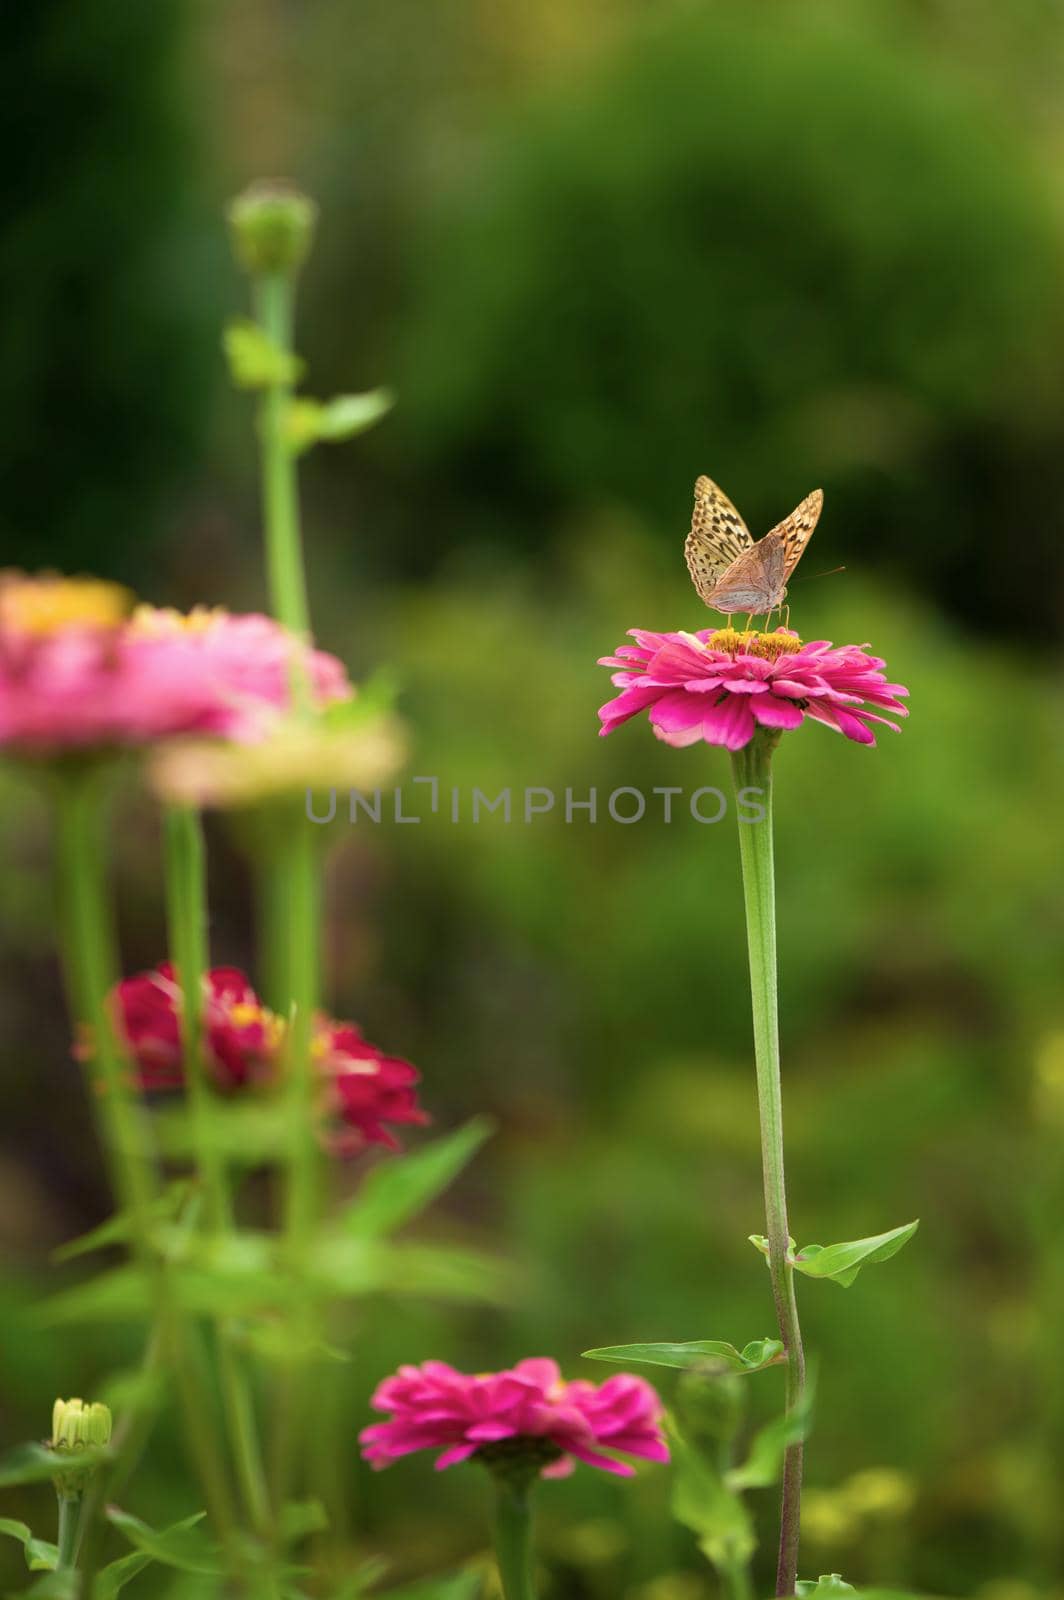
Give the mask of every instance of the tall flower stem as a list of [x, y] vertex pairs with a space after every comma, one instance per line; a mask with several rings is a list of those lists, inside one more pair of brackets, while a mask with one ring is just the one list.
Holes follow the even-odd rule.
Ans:
[[81, 1522], [82, 1500], [81, 1494], [73, 1495], [61, 1492], [57, 1494], [58, 1514], [57, 1546], [58, 1550], [57, 1570], [65, 1570], [76, 1566]]
[[[206, 860], [201, 815], [193, 807], [175, 806], [166, 809], [164, 820], [167, 907], [170, 948], [182, 990], [181, 1031], [184, 1074], [195, 1134], [195, 1145], [209, 1228], [218, 1234], [233, 1226], [232, 1205], [224, 1156], [213, 1135], [210, 1096], [203, 1045], [204, 980], [209, 966]], [[233, 1344], [232, 1328], [224, 1318], [217, 1323], [218, 1368], [222, 1399], [241, 1490], [256, 1531], [268, 1539], [272, 1532], [272, 1520], [251, 1394], [244, 1370]]]
[[[315, 1133], [315, 1077], [312, 1053], [313, 1019], [318, 1000], [319, 970], [320, 867], [311, 825], [300, 805], [281, 816], [266, 902], [272, 922], [264, 937], [276, 990], [271, 998], [289, 1020], [287, 1059], [292, 1112], [285, 1206], [285, 1243], [289, 1261], [297, 1270], [304, 1261], [319, 1209], [321, 1155]], [[309, 639], [309, 613], [301, 532], [296, 464], [285, 429], [292, 385], [280, 376], [265, 390], [260, 413], [261, 474], [267, 569], [272, 609], [277, 619], [303, 640]], [[291, 355], [295, 273], [278, 271], [258, 274], [253, 284], [257, 317], [271, 344], [286, 357]], [[304, 1414], [307, 1371], [296, 1365], [279, 1391], [275, 1453], [277, 1488], [282, 1497], [293, 1472], [299, 1420]], [[298, 659], [293, 664], [292, 692], [297, 711], [310, 715], [310, 688], [305, 669]], [[315, 1309], [308, 1295], [302, 1314], [308, 1349], [312, 1346]]]
[[[748, 745], [732, 754], [733, 777], [737, 800], [743, 790], [760, 792], [740, 804], [739, 838], [746, 916], [768, 1244], [768, 1261], [776, 1316], [787, 1359], [786, 1405], [789, 1413], [799, 1405], [805, 1386], [805, 1363], [795, 1293], [794, 1272], [788, 1260], [789, 1238], [785, 1177], [778, 1013], [771, 757], [775, 738], [761, 730]], [[799, 1441], [788, 1446], [784, 1462], [776, 1596], [793, 1596], [796, 1587], [803, 1457], [803, 1444]], [[760, 821], [741, 820], [752, 798], [764, 809]]]
[[180, 1308], [164, 1264], [154, 1248], [151, 1234], [152, 1204], [158, 1191], [141, 1109], [132, 1090], [106, 1002], [118, 970], [114, 933], [109, 911], [104, 843], [103, 788], [107, 776], [94, 765], [77, 763], [55, 775], [57, 866], [61, 953], [72, 1016], [91, 1042], [91, 1058], [100, 1075], [104, 1146], [118, 1199], [128, 1218], [133, 1254], [151, 1280], [162, 1338], [177, 1379], [189, 1442], [209, 1511], [222, 1539], [232, 1545], [233, 1507], [224, 1466], [212, 1429], [212, 1408], [208, 1390], [183, 1326]]
[[517, 1485], [501, 1477], [496, 1480], [496, 1495], [494, 1532], [497, 1561], [505, 1600], [536, 1600], [533, 1577], [532, 1528], [532, 1489], [526, 1484]]

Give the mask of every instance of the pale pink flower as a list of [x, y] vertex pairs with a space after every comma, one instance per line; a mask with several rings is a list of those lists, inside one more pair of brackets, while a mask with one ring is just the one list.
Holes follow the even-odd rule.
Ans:
[[827, 640], [803, 644], [797, 635], [783, 628], [767, 635], [730, 629], [692, 633], [659, 633], [636, 629], [629, 631], [636, 645], [620, 647], [614, 656], [602, 658], [599, 663], [616, 669], [612, 681], [622, 692], [600, 709], [601, 736], [645, 710], [657, 736], [669, 745], [684, 746], [701, 741], [735, 750], [748, 744], [759, 727], [773, 730], [796, 729], [807, 716], [865, 745], [876, 744], [870, 723], [881, 723], [897, 731], [897, 724], [880, 711], [903, 717], [909, 714], [898, 698], [908, 696], [907, 688], [885, 681], [883, 660], [867, 654], [864, 646], [833, 647]]
[[615, 1451], [655, 1461], [668, 1461], [668, 1450], [661, 1428], [663, 1409], [655, 1390], [645, 1380], [626, 1374], [612, 1376], [600, 1386], [584, 1381], [564, 1382], [553, 1359], [522, 1360], [511, 1370], [469, 1377], [439, 1360], [406, 1366], [380, 1384], [371, 1401], [375, 1409], [392, 1413], [390, 1420], [369, 1426], [359, 1435], [365, 1457], [378, 1470], [404, 1455], [423, 1449], [440, 1449], [437, 1471], [476, 1456], [490, 1465], [520, 1459], [540, 1467], [542, 1477], [567, 1476], [577, 1460], [615, 1474], [630, 1477], [634, 1468], [602, 1451]]
[[130, 597], [120, 587], [96, 581], [7, 573], [0, 576], [0, 743], [23, 755], [46, 756], [66, 751], [138, 745], [179, 734], [206, 734], [244, 741], [260, 739], [291, 702], [292, 664], [301, 663], [315, 704], [322, 705], [352, 693], [342, 665], [333, 657], [311, 650], [264, 615], [231, 616], [223, 611], [197, 611], [187, 615], [144, 607], [128, 617]]

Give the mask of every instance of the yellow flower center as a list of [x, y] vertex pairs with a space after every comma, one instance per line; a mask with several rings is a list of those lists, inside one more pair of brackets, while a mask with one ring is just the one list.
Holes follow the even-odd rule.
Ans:
[[133, 615], [133, 628], [139, 633], [151, 636], [160, 636], [176, 633], [204, 633], [226, 614], [226, 608], [197, 606], [187, 614], [172, 608], [158, 608], [144, 604], [137, 607]]
[[798, 653], [802, 646], [802, 639], [784, 630], [762, 633], [755, 630], [741, 631], [731, 628], [724, 628], [713, 633], [706, 642], [709, 648], [733, 654], [743, 653], [774, 660], [782, 655]]
[[13, 574], [0, 577], [0, 624], [35, 637], [45, 637], [70, 626], [83, 625], [101, 628], [116, 628], [125, 620], [132, 606], [133, 596], [121, 585], [97, 579], [73, 579], [46, 575], [35, 577]]

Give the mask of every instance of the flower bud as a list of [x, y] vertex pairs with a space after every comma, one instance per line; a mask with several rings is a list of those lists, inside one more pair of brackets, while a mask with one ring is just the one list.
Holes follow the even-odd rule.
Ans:
[[282, 181], [258, 181], [231, 202], [228, 212], [233, 248], [240, 265], [252, 276], [294, 275], [308, 254], [311, 246], [317, 214], [317, 205], [293, 185]]
[[52, 1448], [65, 1457], [62, 1471], [54, 1479], [56, 1489], [61, 1495], [75, 1496], [83, 1491], [97, 1463], [93, 1461], [78, 1469], [75, 1458], [83, 1451], [101, 1449], [110, 1442], [112, 1431], [112, 1414], [107, 1406], [98, 1402], [87, 1404], [79, 1398], [67, 1400], [57, 1399], [53, 1407]]
[[735, 1437], [743, 1422], [747, 1397], [744, 1378], [730, 1371], [723, 1364], [710, 1361], [684, 1372], [677, 1387], [676, 1403], [679, 1415], [688, 1433], [694, 1437], [728, 1443]]

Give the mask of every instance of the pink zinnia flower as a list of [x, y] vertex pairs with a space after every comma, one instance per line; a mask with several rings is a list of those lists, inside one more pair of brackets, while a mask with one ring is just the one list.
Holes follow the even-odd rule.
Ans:
[[[245, 975], [236, 968], [216, 968], [203, 976], [202, 1038], [205, 1063], [218, 1090], [229, 1092], [273, 1078], [285, 1030], [280, 1019], [264, 1007]], [[112, 991], [111, 1004], [117, 1030], [135, 1068], [140, 1087], [147, 1091], [173, 1090], [184, 1086], [180, 1023], [184, 998], [172, 964], [164, 962], [157, 968], [122, 981]]]
[[655, 1391], [645, 1380], [625, 1374], [611, 1377], [600, 1386], [584, 1381], [564, 1382], [554, 1360], [528, 1359], [501, 1373], [468, 1376], [437, 1360], [403, 1367], [379, 1386], [370, 1402], [378, 1410], [392, 1413], [390, 1420], [367, 1427], [359, 1436], [365, 1458], [378, 1470], [406, 1454], [423, 1449], [442, 1450], [435, 1464], [438, 1471], [474, 1456], [493, 1466], [521, 1462], [539, 1467], [543, 1477], [566, 1476], [578, 1460], [618, 1475], [631, 1476], [634, 1468], [603, 1453], [605, 1449], [656, 1461], [668, 1461], [668, 1450], [660, 1427], [664, 1409]]
[[897, 730], [897, 724], [878, 712], [885, 710], [904, 718], [908, 711], [898, 700], [909, 692], [902, 686], [885, 682], [884, 661], [855, 646], [834, 647], [825, 640], [805, 644], [788, 629], [765, 634], [727, 630], [662, 633], [631, 629], [636, 645], [620, 647], [614, 656], [602, 658], [600, 664], [618, 669], [611, 680], [622, 692], [599, 710], [602, 736], [646, 709], [657, 736], [669, 745], [686, 746], [701, 740], [736, 751], [750, 742], [759, 727], [774, 730], [795, 729], [808, 716], [865, 745], [876, 744], [870, 723], [879, 722]]
[[318, 1018], [312, 1049], [324, 1086], [324, 1110], [330, 1129], [326, 1141], [336, 1155], [355, 1156], [371, 1143], [397, 1149], [400, 1142], [385, 1124], [422, 1125], [430, 1120], [418, 1103], [416, 1089], [421, 1074], [406, 1060], [388, 1055], [364, 1038], [356, 1024]]
[[324, 704], [353, 692], [337, 659], [311, 650], [269, 618], [256, 615], [233, 617], [221, 611], [197, 611], [187, 615], [143, 607], [129, 618], [130, 596], [118, 586], [96, 581], [9, 573], [0, 575], [0, 743], [27, 755], [141, 744], [178, 734], [210, 734], [243, 741], [259, 739], [291, 701], [291, 665], [301, 660], [316, 703]]

